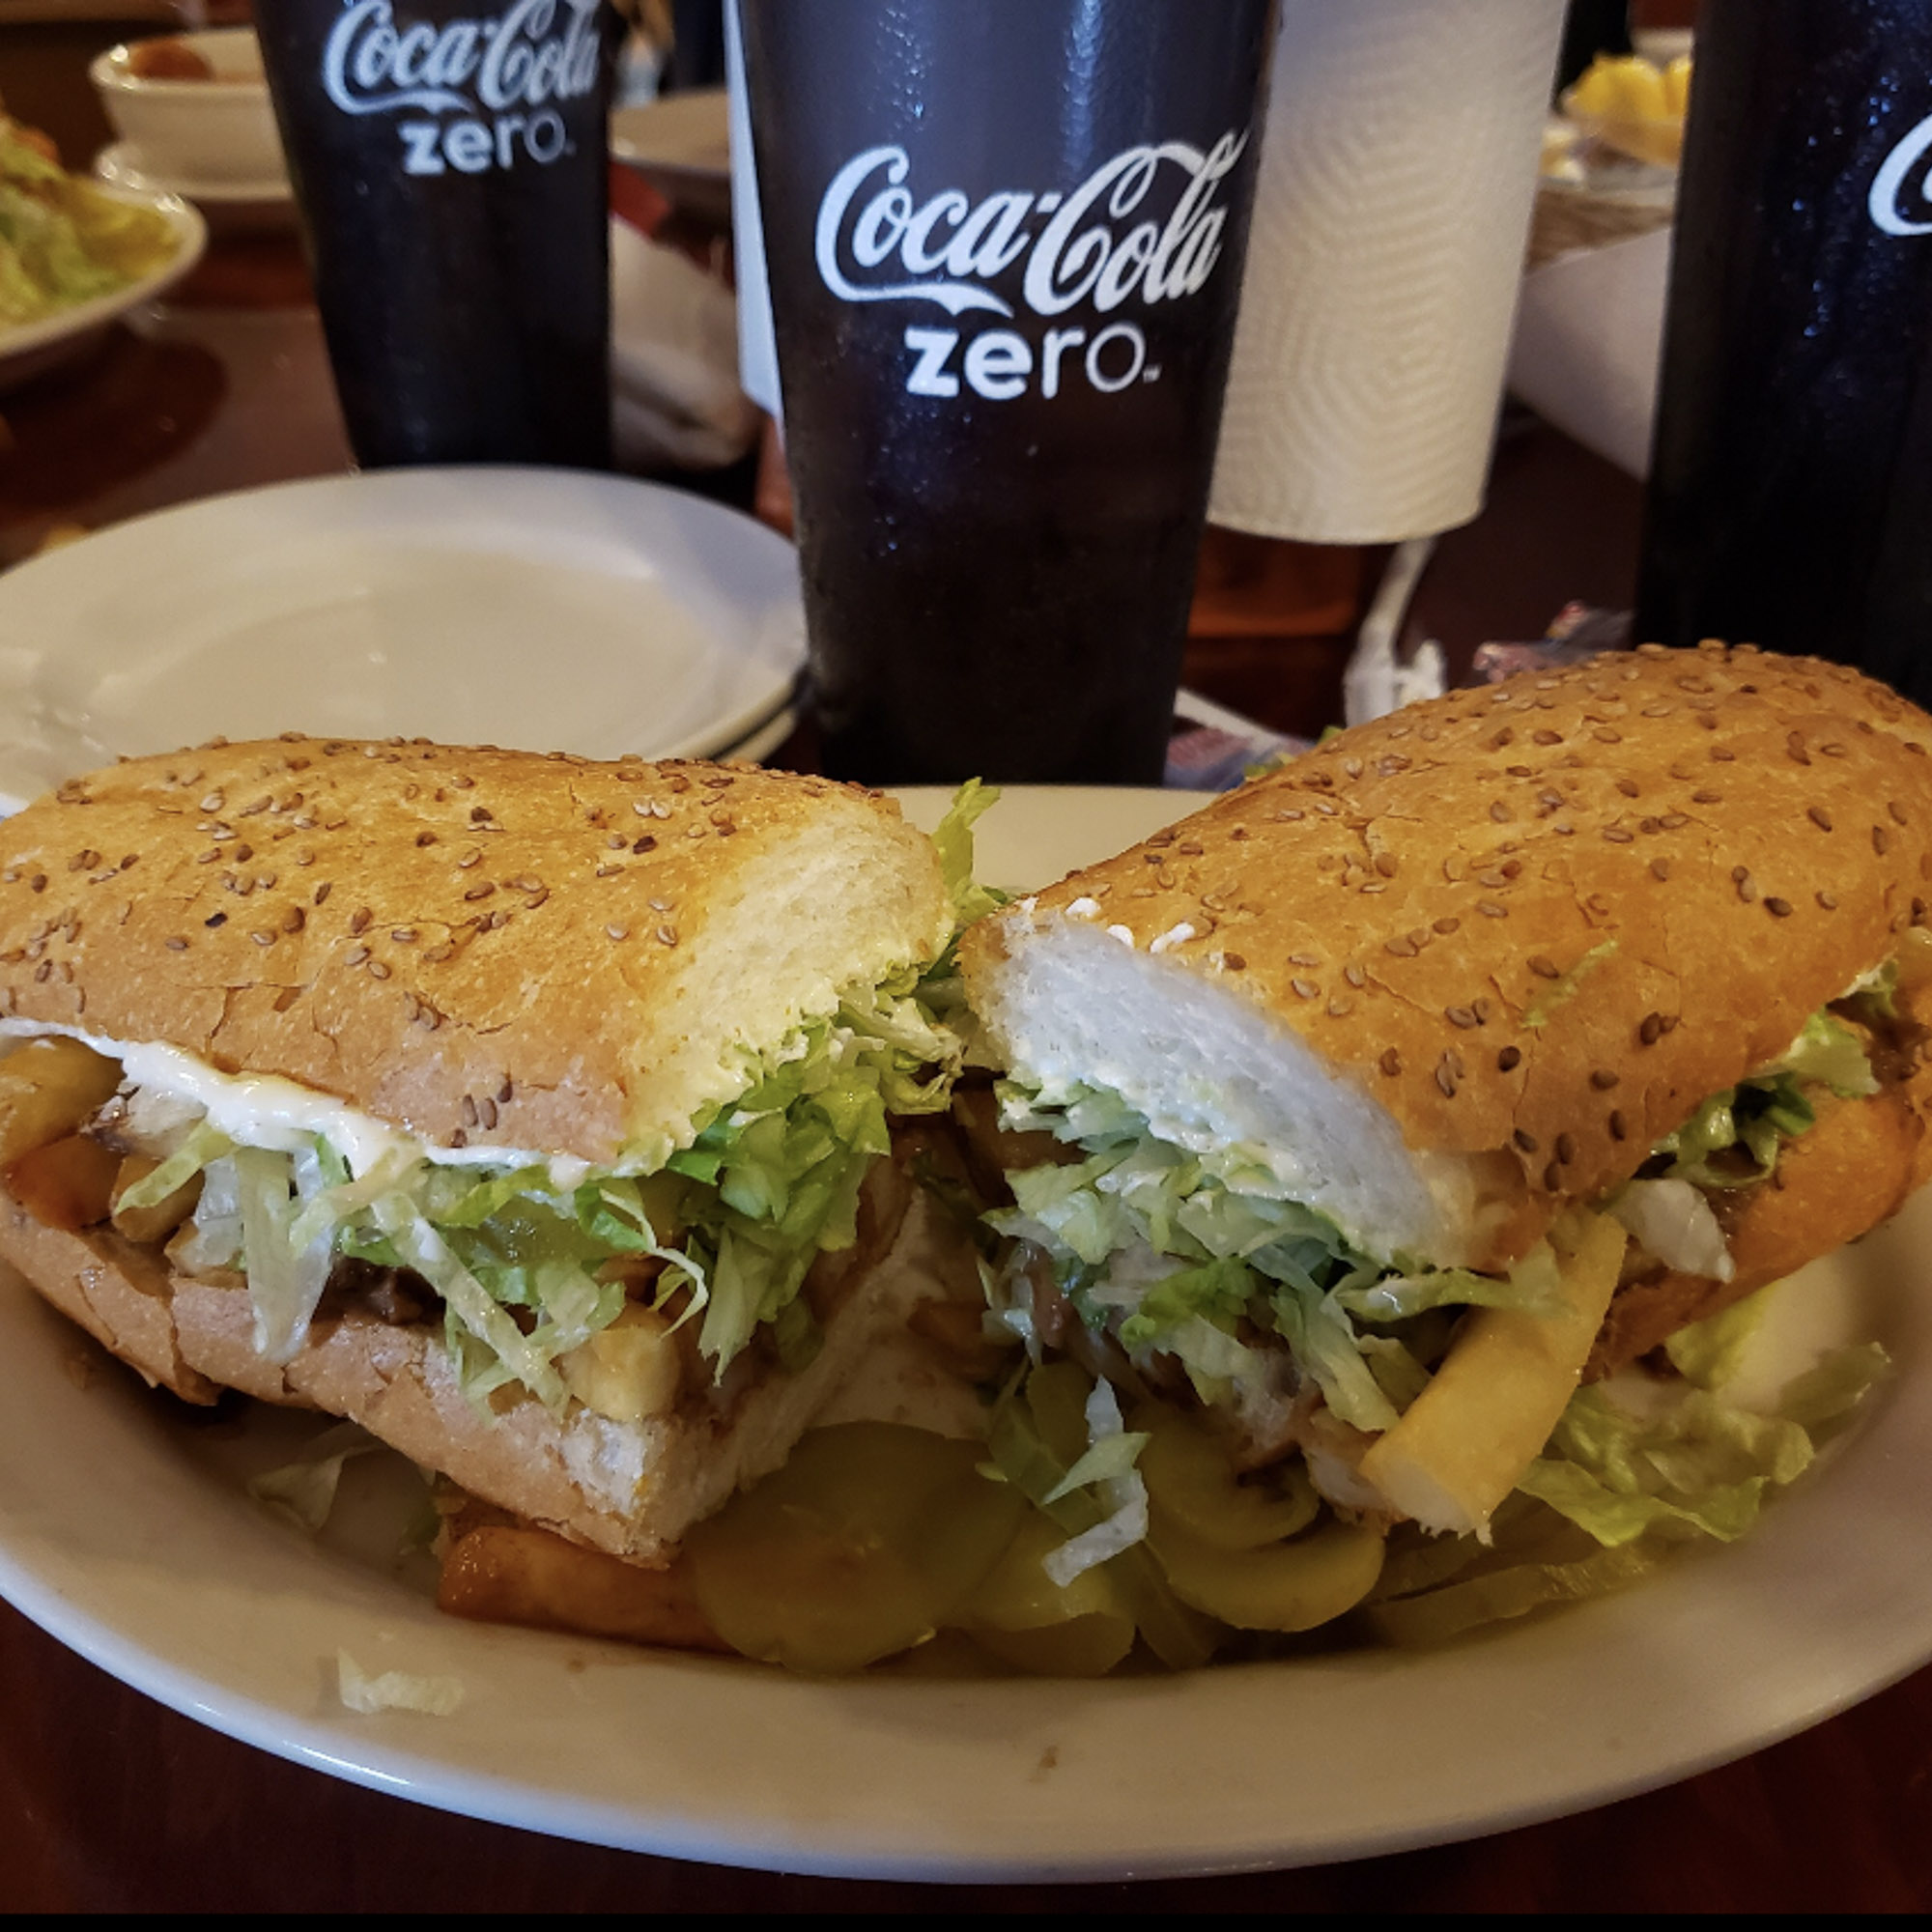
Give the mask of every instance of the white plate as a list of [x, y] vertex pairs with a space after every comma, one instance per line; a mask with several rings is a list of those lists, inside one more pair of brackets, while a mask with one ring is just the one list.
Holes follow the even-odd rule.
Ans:
[[286, 228], [296, 220], [293, 189], [285, 174], [250, 181], [202, 181], [159, 175], [149, 164], [136, 143], [119, 140], [101, 151], [94, 162], [94, 174], [102, 184], [145, 194], [170, 194], [197, 205], [213, 229], [224, 232]]
[[786, 702], [804, 660], [804, 624], [793, 547], [750, 518], [686, 493], [634, 480], [560, 469], [467, 468], [366, 472], [213, 497], [121, 524], [22, 564], [0, 580], [0, 794], [17, 801], [80, 769], [213, 736], [268, 736], [288, 728], [347, 736], [427, 735], [452, 744], [489, 742], [595, 755], [705, 755], [736, 745]]
[[0, 394], [12, 389], [80, 354], [98, 340], [117, 318], [162, 294], [195, 266], [206, 248], [208, 229], [199, 212], [173, 194], [108, 186], [105, 191], [124, 201], [151, 206], [166, 219], [176, 238], [175, 252], [164, 265], [116, 292], [58, 311], [39, 321], [13, 327], [0, 327]]
[[[1833, 1460], [1776, 1504], [1755, 1536], [1628, 1593], [1432, 1654], [1359, 1653], [1122, 1682], [799, 1681], [754, 1666], [447, 1621], [411, 1584], [284, 1528], [243, 1500], [229, 1466], [242, 1451], [115, 1372], [73, 1375], [84, 1345], [23, 1290], [0, 1294], [0, 1592], [56, 1635], [126, 1681], [215, 1728], [327, 1773], [455, 1811], [596, 1843], [794, 1872], [978, 1880], [1086, 1879], [1223, 1871], [1324, 1861], [1456, 1839], [1568, 1812], [1681, 1777], [1816, 1722], [1907, 1672], [1932, 1653], [1932, 1194], [1888, 1230], [1780, 1292], [1781, 1343], [1794, 1360], [1825, 1339], [1878, 1336], [1899, 1366]], [[982, 876], [1027, 885], [1142, 836], [1187, 802], [1172, 794], [1015, 789], [982, 825]], [[401, 1668], [461, 1679], [468, 1696], [452, 1717], [350, 1716], [334, 1695], [338, 1649], [369, 1671]], [[930, 825], [944, 795], [919, 793], [914, 815]]]
[[729, 219], [729, 144], [727, 92], [722, 88], [673, 94], [652, 101], [611, 110], [610, 145], [613, 156], [648, 178], [672, 203], [720, 219]]

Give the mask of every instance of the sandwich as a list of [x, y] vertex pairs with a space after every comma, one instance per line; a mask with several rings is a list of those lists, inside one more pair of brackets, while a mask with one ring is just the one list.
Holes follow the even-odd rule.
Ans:
[[[1393, 1525], [1444, 1576], [1440, 1537], [1478, 1554], [1526, 1492], [1615, 1546], [1643, 1522], [1735, 1527], [1736, 1470], [1723, 1473], [1723, 1508], [1660, 1484], [1594, 1483], [1549, 1442], [1605, 1378], [1662, 1372], [1675, 1338], [1712, 1332], [1734, 1303], [1890, 1216], [1931, 1170], [1932, 719], [1848, 668], [1708, 645], [1693, 653], [1648, 648], [1449, 696], [1352, 729], [1127, 852], [983, 919], [960, 942], [960, 971], [1002, 1086], [980, 1141], [1009, 1187], [993, 1305], [1041, 1364], [1077, 1363], [1094, 1388], [1093, 1437], [1138, 1438], [1146, 1486], [1119, 1510], [1119, 1541], [1148, 1540], [1182, 1600], [1236, 1626], [1298, 1631], [1376, 1592]], [[1320, 1500], [1291, 1520], [1278, 1596], [1259, 1605], [1228, 1555], [1286, 1538], [1239, 1526], [1297, 1491]], [[1220, 1458], [1215, 1521], [1161, 1474], [1163, 1415]]]
[[893, 1154], [888, 1117], [943, 1108], [959, 1046], [920, 1002], [920, 977], [952, 936], [953, 917], [935, 848], [876, 793], [751, 769], [294, 737], [138, 758], [68, 781], [0, 829], [0, 1252], [45, 1298], [151, 1381], [196, 1405], [232, 1389], [349, 1418], [511, 1520], [636, 1566], [666, 1566], [687, 1528], [776, 1463], [914, 1290], [886, 1265], [914, 1190]]

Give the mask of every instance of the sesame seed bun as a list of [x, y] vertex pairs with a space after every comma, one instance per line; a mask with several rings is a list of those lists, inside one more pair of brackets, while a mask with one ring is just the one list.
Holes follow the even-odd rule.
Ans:
[[1840, 666], [1709, 645], [1692, 653], [1650, 648], [1448, 696], [1351, 730], [1137, 847], [982, 923], [962, 944], [962, 969], [994, 1048], [1022, 1076], [1110, 1086], [1184, 1147], [1247, 1142], [1263, 1149], [1289, 1188], [1376, 1254], [1495, 1268], [1524, 1253], [1567, 1203], [1592, 1201], [1627, 1178], [1703, 1099], [1783, 1054], [1809, 1015], [1894, 954], [1932, 893], [1932, 720], [1881, 686]]
[[849, 786], [743, 767], [617, 761], [410, 743], [289, 738], [138, 758], [71, 781], [0, 827], [0, 1012], [117, 1041], [167, 1042], [227, 1072], [285, 1075], [443, 1147], [504, 1147], [612, 1163], [629, 1149], [683, 1145], [695, 1114], [743, 1091], [745, 1055], [775, 1047], [803, 1017], [835, 1011], [841, 994], [932, 956], [950, 927], [937, 856], [888, 799]]

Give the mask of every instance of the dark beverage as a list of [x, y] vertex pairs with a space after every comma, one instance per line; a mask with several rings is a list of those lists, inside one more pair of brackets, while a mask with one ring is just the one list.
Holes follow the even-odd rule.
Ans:
[[606, 469], [610, 462], [607, 73], [612, 12], [596, 0], [257, 0], [255, 18], [311, 260], [333, 371], [353, 447], [362, 465], [516, 461]]
[[747, 0], [744, 26], [761, 205], [810, 630], [811, 668], [827, 770], [874, 781], [1003, 780], [1159, 782], [1233, 336], [1258, 138], [1257, 93], [1266, 47], [1269, 0]]
[[1922, 701], [1932, 699], [1932, 0], [1703, 0], [1683, 169], [1637, 614], [1638, 635], [1683, 645], [1709, 636], [1830, 656], [1858, 665]]

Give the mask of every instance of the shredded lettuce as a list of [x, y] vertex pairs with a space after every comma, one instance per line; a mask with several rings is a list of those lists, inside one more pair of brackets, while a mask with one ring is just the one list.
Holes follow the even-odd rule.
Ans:
[[698, 1325], [698, 1347], [720, 1375], [764, 1324], [786, 1365], [802, 1368], [819, 1346], [815, 1322], [797, 1295], [814, 1257], [856, 1240], [860, 1186], [870, 1161], [889, 1151], [888, 1113], [925, 1113], [944, 1107], [962, 1049], [923, 1006], [916, 968], [801, 1028], [779, 1050], [748, 1065], [745, 1093], [696, 1123], [693, 1140], [655, 1174], [593, 1170], [569, 1186], [548, 1166], [459, 1167], [397, 1157], [353, 1179], [343, 1153], [316, 1138], [289, 1152], [237, 1146], [203, 1120], [189, 1126], [178, 1148], [124, 1197], [128, 1206], [156, 1204], [200, 1174], [203, 1192], [177, 1254], [188, 1266], [244, 1269], [254, 1303], [257, 1344], [270, 1359], [287, 1360], [300, 1345], [338, 1256], [415, 1271], [444, 1299], [448, 1344], [472, 1401], [513, 1380], [557, 1407], [568, 1398], [555, 1361], [617, 1318], [627, 1294], [616, 1264], [632, 1258], [662, 1262], [653, 1290], [657, 1305]]
[[[1390, 1428], [1423, 1386], [1439, 1347], [1438, 1323], [1414, 1336], [1412, 1327], [1437, 1310], [1485, 1305], [1534, 1309], [1550, 1304], [1555, 1258], [1542, 1247], [1504, 1277], [1379, 1261], [1352, 1246], [1326, 1216], [1283, 1195], [1273, 1174], [1252, 1151], [1237, 1148], [1196, 1155], [1162, 1141], [1120, 1096], [1094, 1088], [1067, 1088], [1052, 1098], [1009, 1081], [1002, 1086], [1003, 1117], [1009, 1127], [1050, 1131], [1087, 1152], [1084, 1160], [1010, 1173], [1015, 1207], [987, 1216], [992, 1228], [1047, 1253], [1063, 1292], [1090, 1328], [1109, 1330], [1137, 1360], [1158, 1350], [1179, 1359], [1202, 1399], [1215, 1402], [1234, 1388], [1260, 1386], [1268, 1373], [1267, 1337], [1285, 1340], [1339, 1419], [1367, 1432]], [[1020, 1297], [995, 1291], [995, 1308]]]

